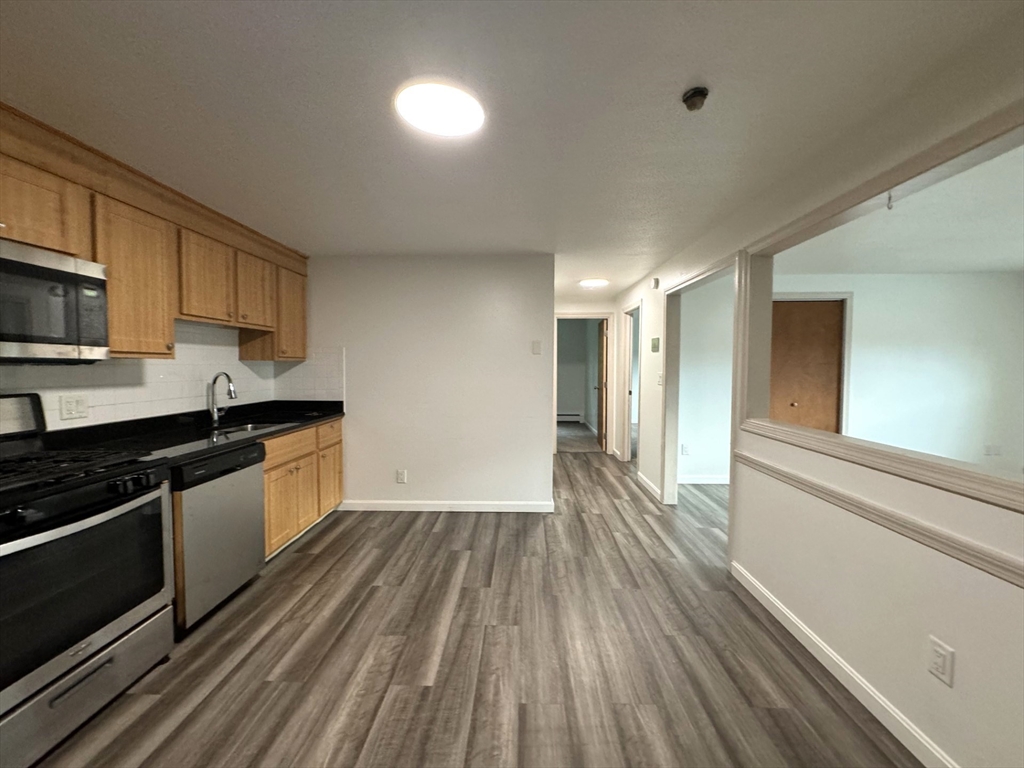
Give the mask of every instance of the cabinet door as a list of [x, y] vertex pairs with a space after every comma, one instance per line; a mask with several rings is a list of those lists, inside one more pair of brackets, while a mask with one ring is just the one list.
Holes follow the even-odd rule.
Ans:
[[296, 472], [298, 479], [298, 490], [297, 494], [298, 508], [298, 531], [303, 531], [320, 517], [319, 510], [317, 460], [317, 456], [314, 452], [296, 461]]
[[306, 355], [306, 277], [284, 268], [278, 267], [278, 314], [276, 331], [277, 357], [287, 359], [304, 359]]
[[85, 188], [9, 157], [0, 155], [0, 225], [0, 237], [16, 240], [91, 260], [93, 256], [89, 193]]
[[191, 317], [228, 322], [235, 322], [235, 259], [233, 249], [219, 242], [188, 230], [181, 230], [180, 263], [181, 315]]
[[236, 263], [238, 320], [240, 324], [270, 328], [274, 326], [276, 303], [276, 267], [272, 263], [237, 250]]
[[264, 474], [265, 516], [265, 547], [267, 556], [275, 551], [295, 536], [299, 532], [297, 495], [299, 487], [299, 479], [295, 463], [290, 463]]
[[338, 443], [319, 452], [319, 512], [321, 516], [331, 511], [341, 502], [343, 489], [342, 444]]
[[96, 199], [96, 260], [107, 266], [108, 324], [110, 350], [113, 355], [129, 357], [173, 357], [173, 319], [175, 314], [177, 245], [176, 228], [170, 222], [97, 194]]

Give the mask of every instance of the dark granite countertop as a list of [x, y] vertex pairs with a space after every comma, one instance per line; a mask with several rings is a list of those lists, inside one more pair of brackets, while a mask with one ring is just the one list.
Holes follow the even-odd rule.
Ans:
[[[204, 410], [49, 432], [42, 437], [46, 449], [79, 449], [83, 447], [132, 451], [148, 451], [153, 459], [167, 459], [173, 465], [233, 449], [268, 437], [275, 436], [344, 416], [344, 401], [309, 401], [276, 400], [230, 406], [221, 418], [219, 428], [214, 430], [209, 412]], [[249, 424], [258, 425], [257, 429], [233, 432], [232, 428]]]

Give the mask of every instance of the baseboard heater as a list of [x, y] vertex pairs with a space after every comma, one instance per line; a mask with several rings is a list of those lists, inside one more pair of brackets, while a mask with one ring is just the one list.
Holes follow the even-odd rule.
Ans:
[[584, 422], [584, 416], [580, 413], [557, 413], [557, 421], [562, 422]]

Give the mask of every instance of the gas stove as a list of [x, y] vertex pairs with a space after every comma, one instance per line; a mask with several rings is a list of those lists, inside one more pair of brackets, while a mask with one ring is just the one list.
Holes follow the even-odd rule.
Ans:
[[[171, 526], [169, 470], [165, 460], [153, 460], [146, 452], [111, 450], [45, 450], [45, 423], [38, 394], [0, 395], [0, 637], [4, 637], [4, 653], [0, 655], [0, 764], [27, 767], [167, 654], [173, 643]], [[90, 693], [69, 698], [87, 680]]]
[[169, 477], [164, 461], [151, 461], [145, 451], [100, 450], [43, 450], [45, 424], [38, 395], [0, 396], [0, 543], [35, 534], [80, 517], [88, 516], [99, 506], [139, 494], [157, 487]]
[[95, 479], [94, 476], [110, 472], [135, 463], [149, 454], [142, 452], [100, 450], [56, 451], [34, 451], [12, 456], [0, 456], [0, 492], [5, 494], [17, 490], [24, 492], [39, 489], [43, 490], [56, 485], [63, 485], [81, 479]]

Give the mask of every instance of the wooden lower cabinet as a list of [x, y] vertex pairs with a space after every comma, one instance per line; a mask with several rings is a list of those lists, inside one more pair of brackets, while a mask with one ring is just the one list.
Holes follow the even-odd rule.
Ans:
[[288, 464], [264, 473], [266, 554], [271, 554], [295, 536], [298, 530], [298, 489], [299, 481], [294, 464]]
[[[265, 551], [268, 556], [295, 538], [342, 501], [342, 460], [341, 419], [327, 423], [331, 426], [325, 431], [323, 424], [264, 441], [267, 452], [264, 469], [265, 513]], [[318, 429], [330, 437], [318, 437]], [[334, 443], [326, 446], [325, 441]]]
[[343, 490], [342, 445], [340, 442], [334, 445], [319, 451], [319, 512], [321, 516], [333, 510], [342, 499]]

